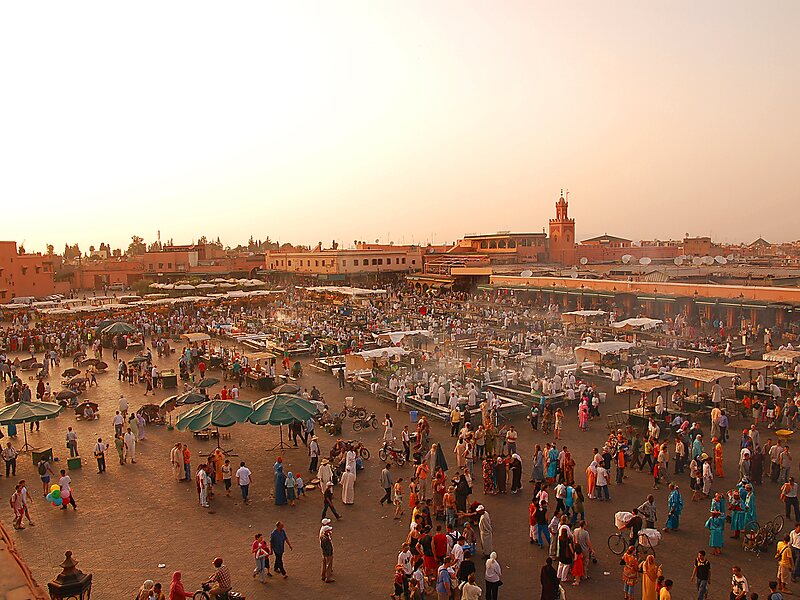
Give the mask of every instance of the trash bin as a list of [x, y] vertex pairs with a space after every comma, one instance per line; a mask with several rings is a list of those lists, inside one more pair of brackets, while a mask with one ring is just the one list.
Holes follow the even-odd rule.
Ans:
[[410, 419], [411, 423], [418, 423], [419, 413], [417, 410], [411, 410], [410, 412], [409, 410]]

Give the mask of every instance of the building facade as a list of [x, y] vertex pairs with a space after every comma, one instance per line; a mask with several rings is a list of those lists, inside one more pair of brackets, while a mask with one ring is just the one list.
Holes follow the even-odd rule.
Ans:
[[69, 286], [59, 285], [54, 281], [55, 269], [55, 257], [39, 254], [20, 253], [15, 241], [0, 241], [0, 303], [11, 303], [15, 298], [30, 297], [42, 297], [58, 293], [62, 293], [69, 290]]

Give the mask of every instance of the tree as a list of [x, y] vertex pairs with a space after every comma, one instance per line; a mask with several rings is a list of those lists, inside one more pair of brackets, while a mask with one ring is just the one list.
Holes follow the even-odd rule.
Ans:
[[115, 257], [121, 257], [122, 254], [121, 249], [117, 248], [113, 250], [112, 255]]
[[143, 255], [146, 251], [146, 246], [142, 237], [135, 235], [131, 237], [132, 241], [127, 250], [127, 254], [133, 256]]
[[54, 255], [54, 245], [52, 244], [47, 244], [46, 249], [47, 247], [47, 255], [51, 256]]

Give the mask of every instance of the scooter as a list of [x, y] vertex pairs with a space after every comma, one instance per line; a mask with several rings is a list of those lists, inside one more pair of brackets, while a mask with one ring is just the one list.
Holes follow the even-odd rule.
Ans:
[[406, 459], [404, 450], [395, 448], [389, 444], [389, 442], [384, 441], [382, 448], [379, 450], [378, 455], [381, 461], [385, 462], [390, 459], [398, 466], [402, 467], [405, 463]]
[[365, 417], [355, 418], [353, 422], [353, 430], [357, 432], [365, 428], [367, 428], [371, 425], [373, 429], [378, 429], [378, 422], [374, 412]]

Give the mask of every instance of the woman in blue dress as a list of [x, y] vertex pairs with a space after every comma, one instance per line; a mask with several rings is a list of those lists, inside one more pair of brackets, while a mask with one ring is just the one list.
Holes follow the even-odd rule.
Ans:
[[718, 510], [712, 510], [711, 515], [706, 522], [705, 527], [710, 531], [709, 545], [712, 549], [712, 554], [717, 555], [721, 553], [721, 550], [724, 544], [724, 532], [725, 518]]
[[547, 463], [547, 479], [554, 482], [557, 476], [558, 460], [559, 452], [555, 446], [552, 446], [547, 454], [548, 465]]
[[684, 502], [677, 484], [670, 483], [669, 488], [671, 491], [668, 497], [668, 516], [665, 528], [668, 531], [674, 531], [678, 530], [680, 517], [684, 506]]
[[734, 532], [733, 538], [738, 538], [746, 523], [747, 514], [738, 489], [733, 491], [733, 495], [730, 502], [731, 516], [731, 528]]
[[748, 483], [744, 487], [744, 489], [746, 496], [742, 495], [744, 508], [746, 514], [745, 523], [746, 524], [751, 521], [757, 521], [756, 500], [752, 485]]
[[286, 492], [286, 476], [283, 472], [283, 466], [281, 462], [276, 462], [274, 466], [275, 474], [275, 479], [274, 484], [275, 490], [274, 492], [276, 505], [284, 505], [288, 503]]

